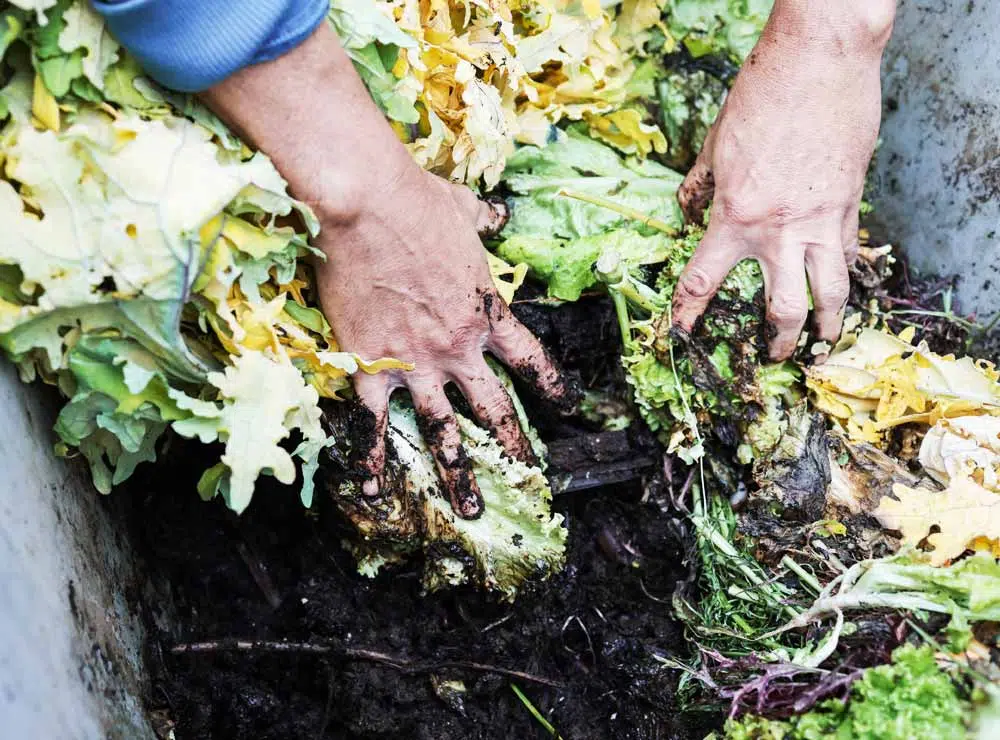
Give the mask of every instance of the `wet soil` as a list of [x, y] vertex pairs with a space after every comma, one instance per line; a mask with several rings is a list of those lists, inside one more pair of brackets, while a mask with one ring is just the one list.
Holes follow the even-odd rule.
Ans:
[[[563, 738], [703, 738], [722, 713], [683, 709], [676, 695], [678, 675], [657, 658], [686, 655], [687, 645], [668, 604], [676, 582], [687, 575], [682, 545], [650, 486], [636, 481], [559, 496], [554, 507], [566, 516], [570, 533], [567, 567], [559, 576], [525, 594], [512, 606], [468, 589], [427, 596], [420, 593], [419, 564], [404, 566], [371, 580], [359, 576], [341, 543], [349, 530], [322, 496], [311, 511], [302, 510], [291, 488], [265, 485], [242, 518], [229, 513], [219, 502], [202, 503], [194, 493], [197, 476], [219, 453], [177, 440], [169, 452], [170, 476], [159, 466], [140, 470], [129, 491], [130, 526], [152, 578], [144, 605], [150, 630], [148, 661], [153, 674], [151, 707], [178, 739], [425, 738], [434, 740], [551, 737], [511, 689], [515, 683]], [[616, 328], [608, 304], [594, 299], [558, 309], [528, 302], [515, 307], [520, 316], [589, 387], [613, 388], [618, 384]], [[537, 419], [543, 434], [564, 449], [591, 449], [595, 431], [554, 414]], [[185, 654], [171, 652], [179, 643], [233, 639], [296, 643], [292, 650], [275, 651], [272, 644]], [[649, 442], [618, 437], [613, 445], [622, 455]], [[516, 678], [490, 670], [491, 666], [530, 674]], [[457, 662], [482, 664], [478, 669], [443, 667]]]

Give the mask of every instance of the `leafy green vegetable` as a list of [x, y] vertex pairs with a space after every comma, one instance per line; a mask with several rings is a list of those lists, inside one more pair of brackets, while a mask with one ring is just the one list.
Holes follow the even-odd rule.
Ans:
[[[544, 148], [524, 146], [510, 158], [504, 177], [507, 185], [515, 194], [511, 199], [512, 215], [496, 253], [508, 262], [526, 264], [535, 277], [547, 282], [550, 296], [571, 301], [601, 281], [593, 269], [603, 254], [632, 267], [660, 263], [668, 257], [673, 245], [669, 234], [648, 225], [650, 221], [662, 223], [668, 229], [680, 228], [681, 218], [674, 196], [682, 177], [657, 164], [620, 158], [612, 149], [592, 140], [575, 128]], [[647, 223], [637, 222], [631, 213], [642, 213]]]
[[852, 685], [849, 702], [828, 701], [809, 713], [782, 722], [753, 716], [727, 722], [724, 733], [725, 740], [818, 740], [822, 738], [836, 738], [840, 740], [959, 740], [967, 736], [963, 720], [969, 710], [969, 703], [963, 700], [951, 678], [939, 668], [930, 647], [903, 646], [895, 651], [892, 664], [869, 669]]
[[983, 621], [1000, 621], [1000, 563], [988, 553], [978, 553], [944, 567], [930, 566], [920, 554], [904, 554], [859, 562], [825, 588], [810, 609], [781, 629], [785, 630], [803, 626], [830, 614], [862, 609], [890, 608], [950, 614], [966, 622]]
[[683, 43], [690, 54], [696, 58], [711, 54], [723, 54], [738, 62], [745, 60], [756, 43], [772, 8], [773, 0], [675, 0], [668, 5], [666, 22], [672, 35]]
[[653, 162], [620, 157], [613, 149], [589, 138], [577, 127], [558, 133], [556, 140], [543, 147], [523, 146], [509, 157], [503, 180], [513, 194], [511, 219], [504, 231], [504, 238], [516, 236], [565, 240], [571, 245], [574, 239], [607, 233], [620, 229], [636, 229], [634, 219], [612, 209], [560, 193], [598, 197], [679, 228], [684, 221], [674, 197], [683, 177], [677, 173]]
[[[350, 482], [341, 487], [336, 500], [357, 528], [360, 537], [350, 545], [358, 558], [360, 572], [374, 576], [382, 567], [423, 551], [424, 557], [424, 587], [429, 591], [470, 581], [511, 601], [526, 582], [543, 580], [562, 568], [567, 533], [561, 515], [550, 513], [551, 490], [541, 470], [510, 458], [489, 434], [459, 414], [460, 431], [485, 503], [483, 515], [474, 521], [457, 518], [447, 498], [441, 494], [434, 460], [420, 435], [414, 411], [409, 404], [395, 400], [391, 403], [388, 443], [396, 453], [387, 473], [386, 496], [375, 500], [364, 496], [358, 484]], [[501, 375], [513, 400], [517, 399], [509, 379]], [[538, 453], [544, 453], [536, 436], [532, 438]]]

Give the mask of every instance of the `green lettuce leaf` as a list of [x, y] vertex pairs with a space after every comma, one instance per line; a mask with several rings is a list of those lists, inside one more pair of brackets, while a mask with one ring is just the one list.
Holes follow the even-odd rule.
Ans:
[[521, 147], [509, 158], [503, 181], [514, 194], [511, 200], [511, 216], [503, 237], [524, 236], [570, 240], [606, 232], [616, 228], [636, 228], [635, 220], [614, 210], [559, 193], [563, 192], [606, 199], [620, 206], [643, 213], [646, 217], [662, 221], [675, 228], [681, 228], [684, 219], [674, 198], [684, 176], [648, 160], [641, 162], [621, 158], [612, 148], [588, 138], [585, 133], [575, 128], [559, 135], [556, 141], [542, 148], [531, 146]]
[[868, 669], [852, 686], [848, 703], [832, 700], [805, 714], [786, 721], [778, 721], [752, 716], [727, 722], [724, 732], [725, 740], [818, 740], [822, 738], [836, 738], [844, 740], [961, 740], [967, 736], [964, 721], [970, 710], [969, 702], [961, 698], [954, 682], [937, 664], [933, 650], [929, 647], [904, 646], [894, 651], [892, 664]]
[[504, 182], [515, 194], [510, 199], [512, 216], [496, 249], [498, 256], [513, 264], [527, 264], [534, 277], [547, 282], [550, 296], [571, 301], [603, 280], [593, 270], [603, 254], [628, 267], [656, 264], [668, 259], [674, 243], [669, 235], [635, 219], [631, 214], [640, 213], [669, 230], [681, 227], [682, 220], [674, 196], [683, 177], [653, 162], [622, 159], [613, 149], [590, 139], [581, 131], [571, 130], [546, 147], [523, 146], [509, 159]]
[[743, 62], [753, 49], [771, 12], [774, 0], [675, 0], [669, 4], [666, 19], [669, 30], [674, 37], [682, 42], [690, 54], [696, 58], [710, 54], [726, 55], [736, 62]]

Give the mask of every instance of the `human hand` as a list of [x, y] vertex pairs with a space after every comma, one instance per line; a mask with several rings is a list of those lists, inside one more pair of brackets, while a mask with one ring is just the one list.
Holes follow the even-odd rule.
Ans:
[[493, 286], [484, 249], [477, 234], [499, 231], [507, 216], [505, 207], [480, 201], [467, 187], [450, 184], [408, 163], [390, 185], [365, 187], [371, 197], [362, 196], [350, 218], [339, 217], [324, 220], [318, 245], [328, 256], [327, 263], [316, 266], [320, 300], [341, 346], [366, 358], [389, 356], [412, 362], [416, 369], [355, 376], [355, 391], [370, 412], [372, 449], [362, 464], [370, 477], [362, 486], [367, 495], [377, 494], [382, 483], [389, 396], [396, 388], [408, 388], [418, 414], [422, 433], [436, 460], [441, 480], [457, 514], [470, 519], [481, 513], [482, 501], [470, 463], [462, 447], [457, 420], [443, 387], [453, 381], [464, 395], [479, 422], [491, 430], [510, 456], [530, 463], [536, 460], [509, 395], [483, 358], [490, 351], [521, 376], [532, 381], [544, 397], [568, 401], [572, 395], [568, 385], [536, 338], [514, 317]]
[[688, 219], [700, 223], [711, 199], [711, 219], [703, 240], [678, 283], [673, 300], [673, 324], [689, 333], [734, 265], [746, 258], [757, 258], [762, 268], [766, 293], [766, 316], [772, 331], [770, 354], [775, 361], [793, 354], [808, 313], [808, 290], [813, 298], [815, 329], [820, 338], [834, 343], [839, 336], [849, 289], [848, 267], [857, 254], [859, 209], [866, 171], [878, 136], [881, 103], [880, 58], [891, 30], [895, 2], [864, 0], [828, 4], [817, 0], [778, 0], [760, 41], [741, 70], [696, 163], [677, 194]]

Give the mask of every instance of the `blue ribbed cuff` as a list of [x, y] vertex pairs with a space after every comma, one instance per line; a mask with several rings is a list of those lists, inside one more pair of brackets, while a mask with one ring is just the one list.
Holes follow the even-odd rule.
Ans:
[[223, 80], [244, 67], [276, 58], [304, 41], [323, 21], [329, 10], [329, 0], [92, 0], [93, 7], [105, 18], [109, 29], [119, 42], [134, 55], [149, 75], [166, 87], [184, 92], [200, 92]]

